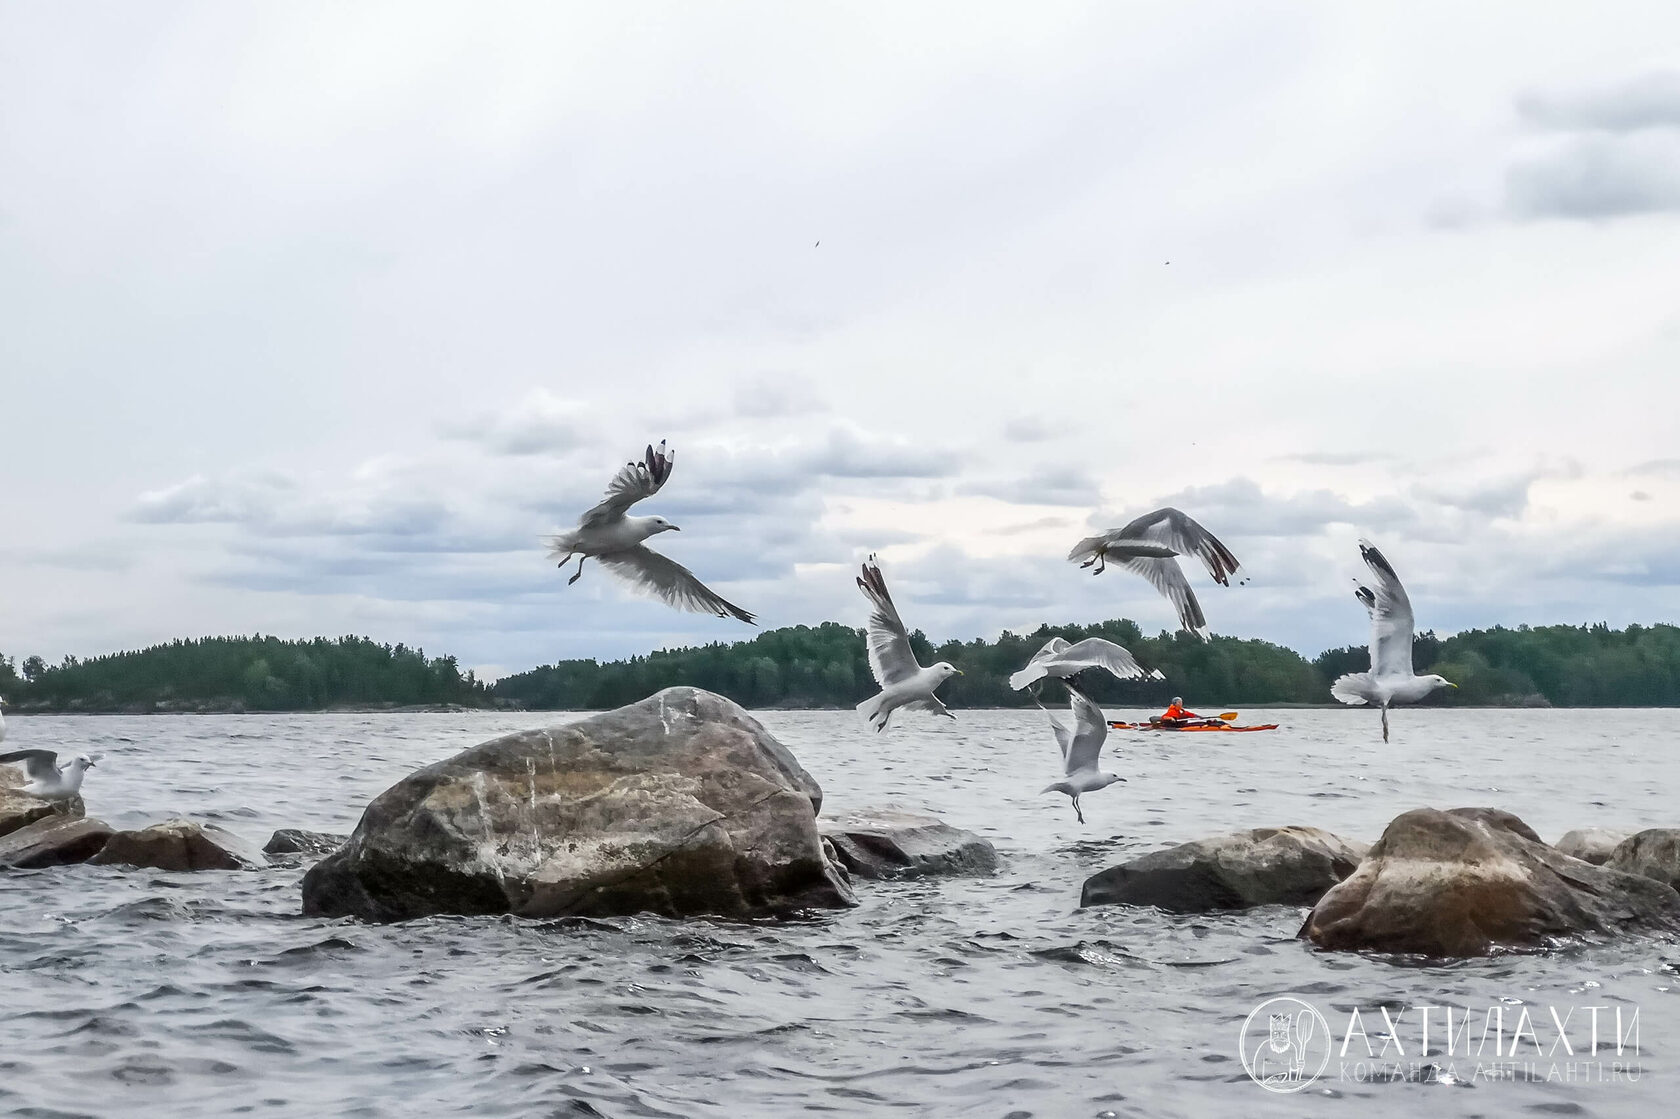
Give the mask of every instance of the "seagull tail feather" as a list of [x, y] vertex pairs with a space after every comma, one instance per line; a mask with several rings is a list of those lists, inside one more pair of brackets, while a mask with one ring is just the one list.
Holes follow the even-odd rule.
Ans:
[[1332, 695], [1341, 702], [1353, 705], [1363, 705], [1371, 702], [1374, 695], [1374, 681], [1369, 673], [1354, 673], [1341, 676], [1331, 686]]

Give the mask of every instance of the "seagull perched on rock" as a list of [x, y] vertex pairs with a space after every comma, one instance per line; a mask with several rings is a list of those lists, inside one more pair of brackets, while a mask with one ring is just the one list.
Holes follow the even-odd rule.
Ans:
[[1106, 670], [1119, 679], [1164, 678], [1158, 670], [1146, 672], [1126, 649], [1103, 638], [1088, 638], [1073, 644], [1060, 637], [1054, 637], [1035, 653], [1024, 668], [1012, 674], [1009, 679], [1010, 688], [1020, 690], [1047, 677], [1068, 681], [1087, 669], [1098, 668]]
[[1071, 682], [1064, 680], [1069, 692], [1073, 727], [1064, 726], [1053, 714], [1048, 715], [1063, 757], [1064, 779], [1046, 787], [1043, 792], [1060, 792], [1070, 797], [1079, 823], [1085, 823], [1080, 804], [1080, 794], [1104, 788], [1125, 778], [1097, 770], [1100, 753], [1108, 733], [1108, 726], [1102, 709]]
[[674, 455], [662, 440], [657, 450], [649, 445], [641, 462], [629, 462], [615, 474], [602, 501], [583, 515], [575, 529], [550, 537], [551, 557], [563, 569], [573, 556], [578, 557], [578, 569], [568, 580], [568, 586], [580, 579], [584, 561], [591, 557], [639, 591], [651, 593], [676, 609], [738, 619], [754, 625], [754, 615], [732, 604], [702, 584], [688, 569], [646, 546], [645, 541], [656, 534], [680, 529], [661, 516], [628, 516], [630, 506], [658, 492], [671, 474]]
[[86, 754], [79, 754], [64, 766], [58, 765], [56, 752], [40, 749], [31, 749], [0, 754], [0, 763], [17, 763], [23, 765], [28, 782], [19, 791], [47, 800], [67, 800], [79, 794], [86, 770], [95, 766], [94, 760]]
[[870, 667], [881, 692], [857, 705], [857, 709], [878, 733], [887, 728], [893, 712], [902, 707], [926, 711], [954, 719], [953, 715], [934, 694], [936, 689], [953, 675], [962, 675], [960, 671], [944, 660], [924, 669], [912, 650], [908, 634], [889, 593], [875, 556], [871, 554], [856, 582], [872, 606], [867, 629], [867, 654]]
[[1380, 707], [1384, 743], [1389, 741], [1388, 709], [1393, 702], [1418, 702], [1439, 688], [1458, 686], [1439, 675], [1415, 676], [1412, 656], [1414, 616], [1409, 599], [1391, 564], [1371, 542], [1362, 538], [1359, 545], [1362, 557], [1375, 576], [1376, 590], [1359, 584], [1354, 594], [1367, 607], [1372, 623], [1369, 672], [1345, 674], [1332, 683], [1332, 696], [1349, 705], [1375, 704]]
[[1081, 567], [1097, 566], [1093, 574], [1101, 574], [1110, 560], [1143, 577], [1174, 605], [1182, 625], [1206, 640], [1209, 634], [1206, 618], [1176, 558], [1182, 554], [1194, 554], [1201, 559], [1217, 583], [1229, 586], [1229, 576], [1237, 571], [1240, 563], [1227, 547], [1197, 522], [1176, 508], [1165, 507], [1143, 515], [1124, 526], [1080, 541], [1068, 554], [1069, 561], [1082, 561]]

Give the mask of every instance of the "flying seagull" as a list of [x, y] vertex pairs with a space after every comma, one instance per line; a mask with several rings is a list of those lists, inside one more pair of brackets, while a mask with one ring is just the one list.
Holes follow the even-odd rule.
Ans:
[[670, 476], [675, 455], [662, 440], [657, 450], [649, 445], [641, 462], [629, 462], [614, 475], [601, 502], [582, 515], [575, 529], [550, 537], [550, 557], [563, 569], [573, 556], [578, 556], [578, 569], [568, 580], [568, 586], [580, 579], [584, 561], [591, 557], [640, 592], [650, 593], [679, 610], [736, 618], [754, 625], [754, 615], [732, 604], [701, 583], [688, 569], [646, 546], [644, 541], [657, 534], [680, 529], [661, 516], [627, 516], [630, 506], [658, 492]]
[[1043, 792], [1060, 792], [1070, 797], [1079, 823], [1085, 823], [1079, 799], [1081, 794], [1097, 790], [1125, 779], [1115, 774], [1097, 771], [1099, 756], [1108, 733], [1106, 718], [1100, 707], [1069, 681], [1064, 681], [1069, 691], [1073, 725], [1071, 729], [1060, 722], [1052, 713], [1049, 717], [1063, 758], [1064, 779], [1046, 787]]
[[48, 800], [68, 800], [79, 793], [86, 770], [95, 766], [94, 760], [85, 754], [78, 755], [64, 766], [57, 765], [57, 753], [39, 748], [0, 754], [0, 763], [18, 763], [23, 764], [28, 781], [22, 788], [22, 792]]
[[1035, 653], [1024, 668], [1012, 674], [1009, 679], [1010, 687], [1018, 691], [1049, 676], [1068, 681], [1086, 669], [1097, 668], [1105, 669], [1119, 679], [1164, 678], [1158, 670], [1147, 673], [1125, 648], [1101, 638], [1089, 638], [1072, 644], [1060, 637], [1054, 637]]
[[862, 567], [857, 584], [871, 604], [867, 630], [867, 654], [872, 673], [881, 691], [856, 707], [878, 733], [886, 729], [894, 711], [902, 707], [955, 718], [934, 693], [943, 682], [962, 672], [943, 660], [924, 669], [916, 659], [905, 627], [891, 598], [873, 553]]
[[1182, 554], [1194, 554], [1200, 558], [1218, 584], [1229, 585], [1229, 576], [1238, 570], [1239, 562], [1229, 549], [1201, 525], [1175, 508], [1167, 507], [1150, 512], [1117, 529], [1081, 540], [1069, 553], [1069, 561], [1082, 561], [1081, 567], [1097, 566], [1093, 574], [1101, 574], [1110, 560], [1145, 578], [1174, 605], [1183, 627], [1208, 640], [1207, 620], [1176, 558]]
[[1375, 577], [1376, 590], [1360, 584], [1354, 594], [1368, 609], [1372, 623], [1369, 672], [1342, 675], [1332, 684], [1332, 696], [1349, 705], [1375, 704], [1381, 707], [1383, 740], [1389, 742], [1388, 708], [1394, 702], [1417, 702], [1441, 687], [1458, 686], [1438, 675], [1415, 676], [1412, 655], [1414, 617], [1409, 598], [1391, 564], [1371, 542], [1361, 538], [1359, 551]]

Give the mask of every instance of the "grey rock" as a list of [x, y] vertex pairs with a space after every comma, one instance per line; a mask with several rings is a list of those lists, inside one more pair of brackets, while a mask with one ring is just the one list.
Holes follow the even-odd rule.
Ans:
[[321, 833], [298, 829], [282, 829], [274, 832], [263, 849], [268, 855], [322, 856], [328, 854], [342, 846], [348, 840], [347, 836], [330, 833]]
[[1410, 810], [1393, 820], [1353, 874], [1323, 895], [1299, 934], [1323, 948], [1369, 950], [1440, 957], [1470, 957], [1505, 949], [1541, 949], [1562, 938], [1623, 933], [1680, 931], [1680, 894], [1667, 884], [1578, 860], [1544, 843], [1518, 818], [1495, 809]]
[[1629, 836], [1627, 832], [1601, 828], [1574, 829], [1560, 838], [1554, 846], [1564, 853], [1594, 865], [1604, 865], [1618, 845]]
[[1181, 913], [1209, 912], [1273, 904], [1304, 906], [1316, 903], [1328, 890], [1354, 871], [1368, 847], [1316, 828], [1291, 826], [1259, 829], [1198, 840], [1140, 857], [1101, 872], [1085, 881], [1080, 906], [1114, 904], [1146, 905]]
[[76, 816], [54, 814], [28, 824], [0, 837], [0, 866], [24, 869], [83, 863], [100, 851], [112, 833], [112, 829], [102, 821]]
[[980, 875], [994, 873], [1000, 862], [993, 844], [972, 832], [952, 827], [933, 817], [910, 813], [893, 807], [867, 811], [819, 824], [823, 836], [831, 843], [840, 861], [852, 875], [863, 878], [913, 877], [927, 875]]
[[[0, 787], [0, 838], [36, 821], [55, 817], [68, 818], [79, 818], [85, 816], [85, 807], [81, 797], [77, 796], [61, 801], [50, 801], [20, 792], [14, 787]], [[7, 767], [0, 766], [0, 773], [4, 773]]]
[[1639, 875], [1680, 889], [1680, 829], [1657, 828], [1644, 830], [1627, 837], [1614, 848], [1605, 864], [1609, 868], [1626, 873]]
[[722, 696], [691, 688], [671, 688], [640, 702], [568, 725], [514, 734], [479, 745], [410, 775], [371, 802], [347, 844], [312, 867], [303, 881], [303, 912], [390, 921], [437, 913], [604, 916], [649, 912], [670, 916], [713, 915], [745, 918], [856, 904], [840, 870], [825, 855], [815, 816], [822, 798], [819, 786], [754, 718]]
[[268, 860], [254, 845], [216, 825], [202, 825], [190, 820], [176, 818], [138, 830], [115, 832], [101, 850], [88, 861], [97, 865], [118, 865], [179, 871], [252, 869], [266, 865]]

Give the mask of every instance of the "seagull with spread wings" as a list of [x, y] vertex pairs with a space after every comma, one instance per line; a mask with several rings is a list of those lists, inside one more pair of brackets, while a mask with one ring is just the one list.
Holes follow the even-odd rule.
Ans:
[[576, 528], [549, 538], [551, 556], [563, 569], [574, 555], [578, 558], [578, 569], [568, 580], [568, 586], [580, 579], [585, 559], [594, 558], [611, 573], [629, 583], [636, 590], [654, 595], [676, 609], [733, 618], [755, 625], [754, 615], [732, 604], [705, 586], [685, 567], [646, 546], [645, 541], [658, 533], [681, 530], [661, 516], [629, 516], [630, 506], [659, 492], [670, 475], [675, 456], [662, 441], [657, 450], [649, 445], [641, 462], [629, 462], [614, 475], [602, 500], [581, 517]]
[[1119, 679], [1164, 678], [1159, 670], [1146, 672], [1127, 649], [1101, 638], [1088, 638], [1073, 644], [1060, 637], [1054, 637], [1032, 657], [1024, 668], [1012, 674], [1009, 679], [1010, 688], [1020, 690], [1047, 677], [1053, 677], [1066, 682], [1088, 669], [1099, 668], [1107, 671]]
[[1409, 598], [1391, 564], [1369, 540], [1360, 539], [1361, 556], [1374, 575], [1375, 589], [1360, 584], [1354, 594], [1367, 608], [1371, 618], [1370, 672], [1341, 675], [1332, 685], [1332, 696], [1349, 705], [1373, 704], [1380, 707], [1384, 743], [1389, 741], [1388, 709], [1392, 703], [1420, 701], [1439, 688], [1458, 686], [1439, 675], [1416, 676], [1413, 665], [1414, 614]]
[[1175, 606], [1182, 626], [1207, 640], [1209, 635], [1207, 621], [1176, 557], [1190, 553], [1200, 558], [1218, 584], [1229, 585], [1229, 577], [1239, 569], [1239, 562], [1227, 547], [1196, 521], [1175, 508], [1165, 507], [1143, 515], [1124, 526], [1080, 541], [1067, 556], [1084, 567], [1097, 566], [1093, 574], [1101, 574], [1111, 560], [1146, 579]]
[[887, 728], [893, 712], [901, 708], [926, 711], [954, 719], [953, 715], [934, 694], [937, 688], [953, 675], [962, 675], [961, 671], [944, 661], [925, 668], [920, 665], [912, 649], [907, 631], [890, 596], [875, 556], [871, 554], [856, 582], [871, 605], [867, 629], [867, 652], [870, 668], [881, 691], [856, 706], [858, 710], [878, 733]]
[[1102, 709], [1071, 682], [1064, 680], [1069, 692], [1073, 725], [1069, 727], [1060, 722], [1053, 714], [1048, 715], [1063, 758], [1064, 779], [1045, 788], [1043, 792], [1060, 792], [1070, 797], [1079, 823], [1085, 823], [1080, 803], [1080, 794], [1097, 790], [1126, 779], [1112, 773], [1100, 772], [1097, 768], [1101, 751], [1108, 733], [1108, 725]]
[[58, 765], [56, 752], [42, 749], [29, 749], [0, 754], [0, 763], [17, 763], [23, 765], [27, 782], [20, 791], [46, 800], [68, 800], [79, 793], [86, 770], [95, 766], [95, 760], [86, 754], [79, 755], [63, 766]]

